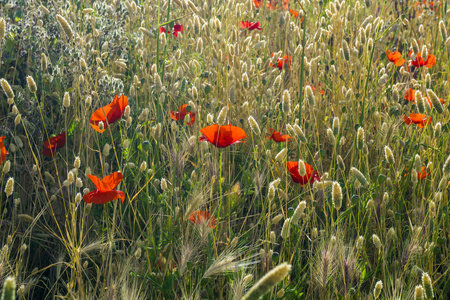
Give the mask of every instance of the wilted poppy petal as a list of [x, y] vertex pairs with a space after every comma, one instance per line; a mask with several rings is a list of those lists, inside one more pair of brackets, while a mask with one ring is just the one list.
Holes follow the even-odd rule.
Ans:
[[408, 101], [413, 101], [414, 103], [415, 99], [415, 90], [413, 89], [408, 89], [405, 94], [404, 99]]
[[199, 224], [206, 223], [207, 226], [213, 229], [217, 227], [217, 219], [216, 219], [209, 214], [208, 212], [200, 210], [196, 210], [191, 213], [189, 217], [189, 220], [196, 224]]
[[425, 66], [429, 67], [427, 68], [432, 68], [435, 64], [436, 63], [436, 59], [434, 55], [428, 55], [427, 59], [425, 63]]
[[255, 5], [255, 7], [260, 8], [262, 3], [262, 0], [253, 0], [253, 1]]
[[44, 148], [45, 148], [42, 152], [42, 154], [48, 157], [52, 157], [56, 154], [56, 150], [63, 147], [65, 145], [66, 141], [66, 132], [63, 132], [58, 135], [50, 138], [44, 142]]
[[3, 140], [7, 137], [5, 136], [1, 136], [0, 139], [0, 164], [1, 164], [5, 161], [6, 157], [6, 155], [8, 155], [9, 154], [4, 145]]
[[282, 136], [279, 132], [272, 130], [274, 129], [269, 129], [272, 134], [271, 136], [267, 137], [267, 139], [273, 139], [276, 143], [284, 142], [288, 141], [293, 138], [292, 137], [288, 135], [284, 135]]

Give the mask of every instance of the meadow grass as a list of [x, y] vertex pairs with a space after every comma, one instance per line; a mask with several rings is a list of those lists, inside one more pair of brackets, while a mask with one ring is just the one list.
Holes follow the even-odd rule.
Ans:
[[[365, 1], [257, 0], [45, 1], [20, 0], [0, 3], [0, 107], [1, 183], [0, 204], [0, 284], [6, 299], [244, 299], [445, 299], [450, 296], [449, 205], [450, 154], [449, 111], [450, 60], [449, 9], [447, 1]], [[244, 142], [220, 147], [202, 137], [216, 123], [219, 131], [231, 124], [245, 132]], [[115, 96], [126, 96], [129, 102], [112, 107], [115, 116], [93, 124], [92, 113], [106, 115]], [[97, 191], [88, 174], [102, 178], [111, 174], [124, 179]], [[260, 24], [240, 24], [243, 20]]]

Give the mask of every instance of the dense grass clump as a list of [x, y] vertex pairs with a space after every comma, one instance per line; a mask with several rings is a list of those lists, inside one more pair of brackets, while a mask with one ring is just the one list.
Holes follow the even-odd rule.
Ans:
[[446, 299], [450, 293], [450, 220], [448, 216], [450, 168], [450, 38], [448, 33], [450, 8], [446, 1], [380, 1], [240, 0], [64, 1], [42, 2], [19, 0], [0, 4], [0, 165], [0, 287], [5, 298], [42, 299], [409, 299]]

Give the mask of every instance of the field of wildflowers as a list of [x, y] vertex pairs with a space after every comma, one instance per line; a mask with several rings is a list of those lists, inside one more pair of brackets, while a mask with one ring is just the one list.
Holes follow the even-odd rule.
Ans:
[[450, 8], [447, 1], [295, 0], [154, 0], [56, 1], [12, 0], [0, 1], [0, 185], [0, 299], [413, 299], [450, 299], [450, 220], [449, 216], [450, 150]]

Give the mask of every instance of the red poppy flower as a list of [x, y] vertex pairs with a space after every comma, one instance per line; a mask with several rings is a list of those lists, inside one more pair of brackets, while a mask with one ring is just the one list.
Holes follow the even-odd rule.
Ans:
[[261, 22], [256, 22], [242, 21], [244, 22], [239, 22], [240, 28], [242, 29], [255, 30], [253, 29], [262, 30], [260, 23]]
[[212, 216], [207, 212], [202, 210], [196, 210], [191, 213], [189, 217], [189, 220], [196, 224], [201, 224], [206, 223], [207, 226], [213, 229], [217, 227], [217, 219]]
[[272, 134], [265, 139], [273, 139], [276, 143], [286, 142], [293, 138], [292, 137], [288, 135], [286, 135], [280, 136], [282, 135], [278, 132], [273, 130], [274, 129], [269, 129]]
[[[319, 89], [319, 93], [322, 95], [326, 94], [324, 93], [326, 92], [319, 87], [322, 86], [322, 83], [320, 83], [317, 85]], [[312, 85], [311, 84], [311, 88], [313, 92], [316, 90], [316, 86]]]
[[427, 117], [425, 114], [415, 113], [411, 113], [409, 116], [403, 115], [403, 119], [406, 124], [409, 125], [413, 123], [418, 125], [417, 126], [420, 128], [422, 128], [431, 123], [432, 119], [431, 117]]
[[[299, 12], [292, 9], [289, 9], [289, 12], [294, 18], [298, 18], [299, 16]], [[303, 17], [302, 17], [300, 21], [303, 21]]]
[[[273, 67], [278, 67], [280, 71], [281, 70], [283, 69], [283, 65], [284, 66], [288, 69], [290, 69], [290, 66], [292, 62], [292, 60], [291, 56], [285, 55], [281, 58], [278, 58], [277, 60], [277, 64], [275, 65], [271, 63], [269, 65]], [[274, 55], [274, 53], [272, 53], [271, 56], [272, 58]]]
[[386, 53], [389, 60], [394, 63], [394, 65], [398, 67], [403, 65], [405, 63], [405, 59], [401, 58], [401, 53], [397, 51], [391, 52], [388, 50], [387, 49]]
[[[417, 172], [417, 176], [419, 180], [423, 181], [426, 177], [430, 175], [432, 173], [427, 173], [426, 167], [424, 166], [421, 167], [421, 172]], [[404, 174], [404, 177], [407, 177], [408, 175], [409, 170], [407, 167]]]
[[48, 157], [52, 157], [56, 154], [56, 150], [63, 147], [65, 145], [66, 141], [66, 132], [63, 132], [58, 135], [50, 138], [44, 142], [44, 148], [45, 148], [42, 152], [42, 154]]
[[6, 149], [3, 143], [3, 140], [7, 137], [5, 136], [1, 136], [0, 139], [0, 166], [5, 161], [6, 157], [9, 153]]
[[199, 141], [208, 141], [215, 146], [219, 148], [224, 148], [233, 144], [239, 143], [243, 143], [246, 141], [239, 141], [242, 139], [247, 137], [245, 133], [241, 128], [230, 125], [232, 124], [222, 126], [215, 124], [204, 128], [199, 131], [204, 134], [204, 135], [199, 138]]
[[189, 114], [190, 118], [190, 121], [186, 123], [189, 126], [193, 125], [195, 120], [195, 113], [190, 111], [188, 114], [187, 109], [187, 104], [185, 104], [179, 107], [179, 112], [172, 111], [170, 112], [170, 116], [173, 120], [180, 121], [184, 120], [186, 115]]
[[121, 199], [122, 204], [125, 200], [125, 196], [124, 192], [116, 190], [117, 185], [121, 182], [123, 178], [123, 173], [115, 172], [105, 177], [101, 180], [97, 177], [93, 175], [88, 175], [88, 176], [97, 188], [97, 189], [83, 196], [84, 201], [87, 203], [104, 204], [116, 199]]
[[[436, 61], [436, 59], [434, 55], [429, 55], [428, 54], [427, 59], [425, 62], [423, 59], [420, 52], [418, 52], [414, 60], [410, 60], [408, 66], [422, 67], [425, 66], [429, 68], [431, 68], [435, 65]], [[409, 53], [410, 58], [412, 54], [412, 49]]]
[[408, 101], [413, 101], [411, 102], [415, 103], [415, 90], [413, 89], [408, 89], [405, 94], [404, 97], [404, 99]]
[[260, 8], [262, 4], [262, 0], [253, 0], [254, 4], [255, 4], [256, 8]]
[[[175, 37], [179, 37], [178, 36], [179, 31], [181, 34], [184, 30], [184, 26], [182, 25], [174, 25], [173, 30], [173, 34]], [[170, 29], [168, 32], [165, 27], [160, 27], [159, 30], [160, 33], [164, 33], [169, 34], [171, 33]]]
[[[108, 124], [112, 124], [121, 118], [124, 110], [128, 103], [128, 98], [121, 94], [120, 98], [116, 95], [113, 101], [109, 104], [103, 107], [98, 109], [92, 114], [90, 119], [90, 123], [93, 128], [100, 133], [104, 132], [108, 126]], [[100, 130], [98, 125], [100, 122], [104, 122], [104, 129]]]
[[313, 171], [313, 170], [312, 166], [307, 163], [305, 163], [306, 172], [306, 176], [300, 176], [298, 168], [298, 161], [290, 161], [288, 162], [287, 163], [287, 168], [290, 174], [293, 181], [297, 183], [300, 183], [301, 186], [305, 186], [309, 181], [311, 185], [316, 181], [320, 181], [320, 173], [317, 171]]

